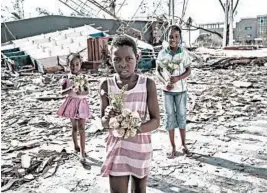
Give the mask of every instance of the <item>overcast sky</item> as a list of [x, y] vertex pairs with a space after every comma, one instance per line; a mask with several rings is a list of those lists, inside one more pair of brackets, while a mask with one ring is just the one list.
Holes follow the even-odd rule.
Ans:
[[[186, 17], [191, 16], [195, 22], [199, 24], [203, 23], [216, 22], [222, 22], [224, 19], [223, 11], [218, 0], [189, 0], [187, 12]], [[40, 7], [48, 10], [53, 13], [58, 13], [59, 7], [63, 12], [63, 13], [67, 15], [73, 12], [63, 4], [57, 0], [46, 0], [42, 1], [38, 0], [25, 0], [24, 8], [26, 17], [33, 17], [38, 16], [36, 11], [36, 7]], [[237, 22], [240, 18], [249, 17], [255, 17], [259, 15], [267, 14], [267, 0], [240, 0], [235, 19]], [[128, 0], [126, 5], [122, 9], [119, 15], [125, 18], [131, 18], [137, 8], [142, 0]], [[180, 16], [182, 7], [181, 9], [182, 3], [181, 5], [182, 0], [176, 0], [176, 15]], [[150, 12], [154, 9], [151, 7], [153, 0], [145, 0], [145, 2], [149, 2], [148, 7], [150, 7]], [[10, 1], [2, 1], [2, 5], [8, 5], [8, 7], [12, 7]], [[160, 8], [161, 12], [164, 11], [164, 8]], [[166, 12], [167, 10], [167, 6], [164, 6]], [[156, 4], [159, 0], [155, 0]], [[117, 0], [120, 2], [123, 0]], [[98, 0], [99, 2], [102, 0]]]

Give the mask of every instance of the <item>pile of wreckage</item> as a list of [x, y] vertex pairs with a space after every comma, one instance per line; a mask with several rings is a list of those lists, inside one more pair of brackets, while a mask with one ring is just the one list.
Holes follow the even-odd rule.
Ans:
[[[58, 92], [60, 89], [58, 83], [64, 72], [43, 74], [37, 73], [27, 74], [21, 71], [20, 76], [14, 75], [11, 71], [2, 68], [1, 76], [2, 80], [2, 110], [2, 142], [1, 147], [2, 153], [1, 178], [2, 191], [8, 191], [14, 189], [18, 189], [24, 184], [32, 188], [43, 179], [54, 177], [63, 164], [67, 167], [66, 165], [77, 164], [72, 160], [79, 159], [67, 148], [71, 137], [69, 120], [60, 120], [56, 117], [55, 113], [61, 103], [62, 96]], [[253, 59], [239, 60], [239, 63], [224, 63], [221, 58], [228, 58], [224, 51], [199, 48], [194, 52], [190, 53], [194, 59], [192, 74], [188, 81], [189, 86], [188, 99], [189, 111], [187, 121], [205, 135], [213, 135], [221, 141], [228, 142], [234, 139], [228, 138], [229, 134], [236, 134], [240, 132], [235, 125], [231, 125], [234, 119], [246, 117], [248, 120], [259, 115], [266, 115], [266, 79], [262, 78], [267, 76], [267, 57], [259, 57], [262, 53]], [[90, 106], [92, 113], [91, 121], [87, 125], [88, 138], [97, 139], [103, 132], [99, 119], [100, 114], [98, 88], [99, 90], [99, 83], [103, 77], [94, 77], [96, 81], [91, 83]], [[216, 123], [220, 129], [214, 130], [214, 127], [207, 127], [203, 130], [203, 124]], [[160, 111], [162, 119], [164, 114], [162, 106], [163, 102], [161, 94], [159, 92], [159, 99]], [[100, 151], [104, 149], [101, 141], [96, 144], [96, 151]], [[146, 72], [148, 76], [153, 77], [158, 85], [154, 72], [151, 72]], [[222, 130], [226, 130], [226, 123], [233, 129], [227, 130], [227, 134], [223, 134]], [[101, 160], [104, 156], [99, 154], [95, 159]], [[230, 70], [236, 65], [237, 70]], [[203, 151], [210, 151], [206, 146]], [[217, 61], [219, 57], [221, 62]]]
[[[61, 71], [67, 71], [68, 67], [66, 63], [66, 56], [71, 53], [79, 53], [83, 58], [82, 68], [94, 72], [98, 71], [98, 66], [104, 64], [110, 64], [109, 57], [109, 49], [113, 36], [108, 34], [104, 31], [100, 31], [90, 25], [86, 25], [81, 27], [71, 28], [66, 30], [49, 33], [21, 39], [13, 41], [11, 44], [2, 46], [1, 59], [2, 57], [1, 63], [14, 73], [36, 72], [45, 73], [53, 73]], [[137, 44], [141, 58], [139, 64], [140, 68], [148, 68], [155, 67], [155, 60], [156, 56], [154, 52], [153, 46], [133, 37], [129, 36], [134, 39]]]
[[[9, 69], [13, 73], [17, 73], [22, 74], [30, 72], [53, 73], [63, 71], [68, 71], [68, 67], [66, 63], [66, 56], [71, 53], [79, 53], [83, 58], [82, 68], [91, 72], [92, 73], [98, 72], [99, 66], [103, 67], [108, 66], [111, 68], [111, 64], [109, 56], [110, 44], [114, 36], [108, 34], [104, 31], [100, 31], [90, 25], [86, 25], [81, 27], [71, 28], [66, 30], [49, 33], [21, 39], [15, 40], [10, 44], [2, 46], [1, 57], [1, 64]], [[226, 67], [233, 64], [239, 65], [240, 64], [258, 63], [262, 64], [266, 63], [266, 58], [267, 54], [265, 49], [258, 49], [251, 55], [248, 53], [255, 48], [249, 46], [237, 46], [233, 47], [227, 47], [223, 49], [207, 49], [209, 53], [206, 53], [204, 48], [187, 48], [191, 56], [193, 61], [197, 61], [198, 64], [205, 62], [207, 64], [202, 67], [209, 68], [218, 68], [218, 66], [222, 66]], [[148, 70], [156, 66], [156, 59], [158, 51], [165, 45], [155, 47], [145, 42], [129, 36], [136, 41], [141, 59], [137, 67], [143, 70]], [[257, 51], [261, 54], [257, 56]]]

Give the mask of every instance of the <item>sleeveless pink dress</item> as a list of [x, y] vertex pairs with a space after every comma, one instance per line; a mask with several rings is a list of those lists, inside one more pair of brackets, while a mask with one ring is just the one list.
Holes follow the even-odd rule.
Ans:
[[[90, 116], [90, 110], [89, 105], [87, 99], [88, 96], [86, 95], [78, 95], [73, 91], [71, 90], [64, 102], [59, 108], [58, 112], [57, 110], [57, 115], [68, 118], [73, 119], [88, 119]], [[66, 84], [66, 88], [68, 88], [72, 87], [73, 84], [71, 78], [69, 77], [74, 75], [68, 75], [68, 77], [64, 78], [62, 82], [62, 84]]]
[[[151, 134], [149, 133], [138, 133], [135, 137], [126, 139], [120, 139], [113, 136], [111, 132], [109, 132], [106, 141], [106, 152], [107, 154], [106, 159], [102, 166], [101, 173], [104, 178], [110, 175], [115, 176], [121, 176], [130, 175], [134, 176], [138, 178], [142, 178], [148, 176], [149, 172], [152, 155]], [[126, 92], [125, 103], [125, 107], [138, 112], [144, 122], [146, 120], [147, 110], [147, 78], [139, 75], [138, 82], [134, 88]], [[108, 89], [117, 94], [120, 90], [118, 87], [114, 77], [109, 79], [108, 80]]]

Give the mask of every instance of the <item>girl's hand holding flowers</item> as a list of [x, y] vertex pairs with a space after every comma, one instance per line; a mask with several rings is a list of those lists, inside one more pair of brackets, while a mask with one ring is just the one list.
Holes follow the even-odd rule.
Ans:
[[175, 71], [179, 71], [180, 67], [181, 60], [179, 60], [171, 61], [171, 62], [167, 60], [160, 60], [156, 61], [158, 62], [160, 67], [166, 70], [164, 71], [167, 72], [167, 76], [165, 76], [165, 80], [168, 81], [167, 85], [166, 86], [167, 90], [172, 90], [174, 88], [173, 84], [174, 84], [180, 80], [179, 77], [180, 76], [172, 76]]
[[89, 89], [88, 78], [84, 75], [77, 75], [79, 76], [72, 77], [73, 81], [73, 88], [74, 86], [73, 91], [76, 92], [79, 96], [82, 92], [86, 92], [90, 90]]
[[180, 80], [179, 76], [171, 76], [170, 79], [170, 83], [173, 84], [174, 84]]
[[105, 95], [109, 98], [110, 102], [111, 105], [106, 107], [104, 116], [103, 118], [108, 121], [109, 128], [111, 129], [112, 133], [115, 137], [126, 139], [130, 137], [133, 137], [137, 135], [138, 131], [140, 131], [142, 121], [138, 112], [134, 112], [127, 108], [124, 108], [124, 94], [126, 90], [126, 86], [122, 88], [122, 89], [118, 94], [110, 93], [110, 95], [109, 95], [102, 90], [100, 92], [101, 96]]

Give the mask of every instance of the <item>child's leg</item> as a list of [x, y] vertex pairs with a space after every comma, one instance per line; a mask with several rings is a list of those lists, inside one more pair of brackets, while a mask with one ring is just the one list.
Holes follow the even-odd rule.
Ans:
[[146, 193], [147, 181], [147, 176], [141, 179], [140, 179], [136, 177], [132, 176], [132, 182], [131, 193]]
[[172, 129], [167, 132], [169, 132], [169, 136], [170, 142], [172, 146], [172, 151], [173, 153], [176, 152], [175, 137], [175, 129]]
[[170, 142], [172, 146], [172, 150], [169, 156], [169, 158], [173, 158], [176, 151], [175, 138], [175, 131], [174, 129], [178, 127], [175, 114], [175, 105], [174, 100], [175, 98], [173, 93], [170, 93], [164, 92], [164, 104], [166, 117], [166, 121], [165, 126], [166, 130], [168, 130], [169, 134]]
[[185, 141], [186, 139], [186, 129], [180, 129], [180, 133], [181, 141], [182, 145], [181, 143], [183, 153], [188, 154], [189, 153], [189, 149], [188, 151]]
[[186, 126], [186, 106], [187, 96], [186, 92], [181, 92], [183, 93], [179, 93], [175, 98], [176, 107], [177, 111], [177, 121], [179, 126], [182, 150], [185, 153], [189, 153], [187, 148], [186, 145]]
[[80, 148], [79, 147], [77, 139], [78, 124], [78, 120], [72, 119], [71, 118], [72, 128], [72, 137], [74, 145], [74, 149], [77, 151], [79, 151]]
[[85, 155], [85, 126], [86, 120], [84, 119], [79, 119], [78, 123], [78, 127], [80, 136], [80, 142], [81, 150], [81, 154], [84, 159]]
[[110, 186], [110, 192], [113, 193], [128, 193], [128, 186], [129, 180], [129, 176], [111, 176], [110, 174], [109, 178]]

